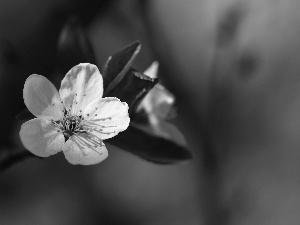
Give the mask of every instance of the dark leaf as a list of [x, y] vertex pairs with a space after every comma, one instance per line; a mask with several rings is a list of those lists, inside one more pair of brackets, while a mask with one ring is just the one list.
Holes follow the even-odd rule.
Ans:
[[91, 44], [86, 35], [81, 25], [77, 19], [71, 18], [65, 25], [62, 30], [59, 38], [58, 45], [57, 53], [59, 66], [62, 71], [65, 75], [71, 68], [80, 63], [86, 63], [86, 62], [94, 64], [96, 63], [94, 53]]
[[141, 47], [140, 42], [136, 41], [131, 44], [127, 46], [110, 57], [109, 58], [104, 66], [102, 76], [103, 74], [104, 84], [104, 88], [106, 96], [108, 96], [108, 93], [115, 88], [120, 81], [124, 78], [124, 76], [131, 66], [135, 58], [139, 52]]
[[25, 121], [33, 119], [36, 117], [27, 109], [24, 110], [18, 114], [16, 115], [16, 119], [19, 120], [27, 120]]
[[133, 123], [141, 126], [150, 126], [150, 122], [148, 114], [144, 109], [139, 110], [138, 112], [136, 111], [130, 115], [130, 121], [135, 122]]
[[177, 144], [168, 140], [163, 138], [150, 135], [136, 127], [131, 124], [126, 131], [120, 133], [113, 138], [107, 140], [105, 141], [117, 147], [136, 155], [145, 160], [153, 162], [159, 164], [169, 164], [190, 160], [192, 156], [191, 152], [184, 147]]
[[154, 87], [154, 85], [158, 83], [158, 78], [152, 78], [136, 71], [136, 70], [130, 68], [130, 70], [124, 75], [124, 79], [121, 80], [117, 85], [108, 95], [109, 96], [116, 97], [120, 99], [121, 101], [125, 101], [128, 104], [129, 108], [129, 113], [131, 114], [135, 112], [137, 106], [140, 101], [148, 92], [150, 90]]

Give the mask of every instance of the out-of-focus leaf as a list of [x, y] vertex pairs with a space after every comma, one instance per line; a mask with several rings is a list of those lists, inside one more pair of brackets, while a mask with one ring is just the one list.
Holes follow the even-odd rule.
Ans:
[[132, 114], [130, 117], [130, 120], [135, 124], [139, 126], [150, 126], [150, 123], [148, 113], [144, 110], [143, 109], [137, 112], [133, 113]]
[[166, 139], [148, 134], [147, 133], [131, 124], [126, 131], [120, 133], [116, 136], [114, 138], [108, 139], [105, 141], [113, 145], [131, 153], [138, 156], [143, 159], [149, 161], [160, 164], [169, 164], [190, 160], [192, 156], [191, 152], [184, 147]]
[[80, 23], [77, 19], [73, 18], [66, 23], [61, 32], [58, 42], [57, 53], [59, 66], [62, 71], [64, 75], [69, 71], [69, 69], [78, 64], [87, 62], [95, 64], [96, 62], [93, 50], [91, 44], [84, 31]]
[[23, 111], [16, 115], [16, 119], [19, 120], [26, 120], [24, 121], [30, 120], [35, 118], [35, 117], [28, 109], [24, 109]]
[[141, 47], [140, 42], [136, 41], [117, 52], [111, 56], [109, 58], [105, 64], [102, 73], [104, 81], [104, 87], [105, 95], [108, 96], [108, 93], [112, 91], [124, 77], [124, 76], [131, 66], [135, 58], [139, 52]]
[[122, 101], [124, 101], [128, 104], [129, 108], [129, 113], [131, 114], [135, 112], [137, 106], [140, 101], [148, 91], [152, 89], [158, 82], [158, 78], [150, 78], [150, 77], [138, 72], [134, 69], [130, 68], [128, 72], [124, 75], [124, 79], [121, 80], [114, 89], [111, 90], [105, 97], [109, 96], [118, 98]]

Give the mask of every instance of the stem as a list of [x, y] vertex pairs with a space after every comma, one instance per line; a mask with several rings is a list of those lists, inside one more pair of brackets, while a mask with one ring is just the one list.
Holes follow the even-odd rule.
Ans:
[[9, 168], [11, 166], [17, 163], [22, 161], [27, 158], [35, 157], [36, 158], [41, 158], [34, 155], [30, 152], [26, 150], [22, 151], [21, 151], [10, 153], [0, 159], [0, 172], [2, 172]]

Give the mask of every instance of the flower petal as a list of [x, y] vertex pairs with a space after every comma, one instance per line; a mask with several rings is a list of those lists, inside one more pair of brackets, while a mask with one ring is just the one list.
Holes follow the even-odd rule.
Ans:
[[137, 112], [144, 110], [149, 114], [154, 115], [159, 118], [162, 119], [169, 119], [173, 117], [172, 113], [174, 114], [173, 106], [175, 101], [175, 98], [173, 94], [167, 90], [164, 86], [160, 84], [156, 84], [153, 89], [149, 91], [149, 92], [144, 98], [140, 104], [137, 109]]
[[146, 70], [145, 72], [144, 70], [144, 74], [152, 78], [157, 78], [158, 69], [159, 67], [159, 63], [156, 61], [154, 61]]
[[62, 150], [62, 147], [65, 142], [64, 135], [60, 132], [56, 132], [60, 129], [50, 121], [42, 119], [36, 118], [26, 122], [21, 126], [20, 135], [21, 140], [26, 149], [27, 149], [34, 154], [41, 157], [47, 157], [53, 155]]
[[107, 150], [104, 144], [101, 139], [98, 138], [93, 135], [86, 133], [82, 133], [78, 134], [72, 135], [64, 145], [63, 147], [63, 151], [66, 158], [70, 163], [75, 165], [77, 164], [86, 165], [90, 165], [99, 163], [102, 161], [107, 158], [108, 154]]
[[62, 118], [63, 116], [61, 101], [60, 97], [57, 90], [53, 84], [49, 80], [43, 76], [39, 75], [32, 75], [27, 78], [24, 85], [23, 94], [25, 104], [30, 112], [37, 117], [39, 117], [51, 120], [51, 119], [58, 120]]
[[103, 93], [103, 79], [98, 69], [95, 65], [87, 63], [81, 63], [70, 70], [66, 75], [62, 81], [60, 90], [59, 91], [61, 97], [67, 107], [73, 106], [74, 113], [78, 112], [81, 108], [83, 110], [89, 103], [93, 101], [102, 97]]
[[[158, 83], [149, 92], [144, 98], [140, 104], [137, 109], [137, 112], [144, 110], [149, 114], [154, 115], [159, 118], [163, 119], [167, 119], [171, 117], [172, 111], [172, 107], [174, 103], [175, 99], [174, 95], [170, 92], [162, 85]], [[156, 60], [151, 65], [151, 66], [143, 73], [152, 78], [156, 78], [157, 76], [159, 64]]]
[[110, 97], [105, 98], [100, 99], [102, 100], [95, 101], [89, 104], [84, 112], [83, 116], [85, 119], [82, 124], [84, 128], [88, 129], [89, 131], [103, 140], [113, 137], [122, 131], [126, 130], [130, 123], [130, 119], [128, 113], [128, 107], [127, 103], [121, 102], [118, 98]]

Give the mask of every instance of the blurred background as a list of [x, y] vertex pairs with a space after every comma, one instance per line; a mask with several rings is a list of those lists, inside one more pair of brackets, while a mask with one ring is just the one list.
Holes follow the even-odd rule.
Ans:
[[22, 91], [26, 78], [33, 73], [44, 75], [55, 83], [59, 83], [57, 76], [57, 45], [61, 30], [66, 22], [73, 16], [79, 19], [92, 45], [98, 66], [103, 66], [108, 56], [135, 40], [141, 40], [142, 49], [133, 66], [143, 72], [155, 59], [160, 62], [160, 78], [164, 85], [176, 95], [178, 115], [174, 122], [186, 137], [189, 149], [193, 152], [194, 159], [188, 163], [163, 166], [147, 162], [112, 146], [108, 146], [110, 157], [99, 165], [86, 167], [69, 165], [62, 153], [43, 160], [32, 158], [21, 162], [0, 173], [0, 225], [34, 224], [43, 225], [53, 224], [154, 225], [227, 225], [300, 224], [300, 218], [300, 65], [300, 2], [292, 0], [185, 0], [117, 0], [1, 0], [0, 5], [0, 103], [1, 107], [0, 152], [17, 151], [23, 149], [18, 134], [21, 123], [14, 117], [25, 108]]

